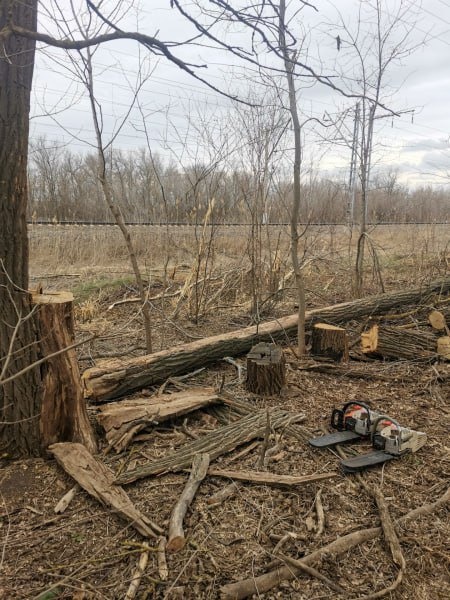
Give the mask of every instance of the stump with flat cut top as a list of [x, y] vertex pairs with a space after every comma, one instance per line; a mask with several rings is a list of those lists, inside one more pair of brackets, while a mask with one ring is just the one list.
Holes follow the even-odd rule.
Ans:
[[330, 358], [336, 361], [345, 362], [349, 361], [349, 348], [348, 335], [345, 329], [335, 326], [323, 323], [318, 323], [313, 326], [311, 339], [312, 345], [312, 354]]
[[272, 395], [279, 394], [286, 381], [285, 366], [284, 356], [281, 348], [275, 344], [265, 343], [259, 343], [253, 347], [247, 357], [247, 375], [246, 386], [249, 391], [261, 395]]

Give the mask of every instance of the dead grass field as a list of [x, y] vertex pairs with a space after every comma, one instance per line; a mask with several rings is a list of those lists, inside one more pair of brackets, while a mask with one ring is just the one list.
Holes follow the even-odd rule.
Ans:
[[[283, 552], [297, 559], [343, 535], [380, 524], [376, 504], [352, 476], [340, 476], [333, 480], [290, 489], [242, 484], [237, 494], [219, 506], [208, 507], [207, 498], [226, 483], [211, 476], [202, 484], [185, 522], [189, 542], [182, 552], [168, 555], [169, 576], [166, 582], [159, 579], [156, 550], [152, 548], [137, 599], [219, 599], [221, 585], [266, 572], [278, 540], [284, 538]], [[4, 455], [0, 475], [0, 599], [123, 599], [145, 541], [129, 526], [80, 490], [64, 514], [55, 516], [53, 507], [74, 482], [51, 460], [11, 461]], [[428, 432], [429, 441], [425, 449], [363, 475], [366, 481], [381, 487], [394, 519], [419, 506], [437, 499], [450, 487], [450, 450], [448, 441], [450, 405], [450, 362], [435, 365], [401, 361], [351, 361], [346, 371], [337, 373], [308, 370], [311, 360], [299, 362], [287, 348], [288, 382], [281, 396], [265, 399], [249, 396], [230, 364], [222, 362], [187, 381], [187, 385], [218, 385], [222, 380], [228, 392], [261, 408], [278, 406], [306, 416], [305, 426], [312, 434], [327, 425], [332, 408], [351, 400], [363, 400], [409, 427]], [[197, 259], [197, 243], [192, 228], [132, 228], [140, 260], [151, 293], [155, 350], [255, 323], [249, 312], [252, 267], [248, 254], [248, 232], [243, 228], [219, 228], [214, 236], [206, 269], [206, 283], [191, 289], [174, 318], [180, 290]], [[95, 332], [98, 338], [78, 350], [81, 369], [94, 365], [105, 356], [143, 354], [143, 337], [139, 304], [122, 304], [108, 311], [110, 304], [137, 295], [120, 234], [110, 228], [35, 226], [31, 228], [31, 263], [32, 285], [42, 282], [46, 289], [68, 289], [75, 293], [78, 337]], [[448, 226], [378, 227], [371, 232], [386, 291], [411, 287], [450, 273], [450, 232]], [[445, 600], [450, 597], [450, 521], [447, 507], [397, 530], [406, 562], [405, 578], [398, 590], [384, 597], [394, 600]], [[324, 560], [317, 569], [347, 591], [340, 597], [320, 581], [303, 574], [258, 597], [272, 599], [318, 600], [322, 598], [361, 599], [389, 585], [398, 573], [386, 545], [379, 539], [361, 545], [335, 559]], [[308, 307], [322, 306], [350, 299], [351, 265], [345, 228], [311, 228], [302, 240], [308, 262], [305, 271]], [[148, 441], [136, 443], [120, 454], [109, 453], [102, 458], [115, 473], [166, 454], [188, 441], [190, 435], [201, 435], [219, 426], [215, 418], [203, 410], [154, 429]], [[263, 232], [259, 281], [265, 301], [259, 318], [276, 317], [294, 312], [292, 280], [283, 278], [290, 273], [287, 232], [271, 228], [269, 237]], [[126, 488], [136, 506], [164, 528], [186, 481], [186, 474], [171, 474], [143, 480]], [[286, 435], [277, 440], [280, 452], [267, 469], [279, 474], [304, 475], [337, 469], [338, 459], [332, 452], [314, 450]], [[242, 455], [243, 447], [217, 460], [215, 466], [233, 469], [255, 469], [259, 448]], [[325, 515], [325, 531], [316, 536], [315, 497], [320, 488]], [[380, 292], [380, 283], [369, 256], [366, 283], [367, 294]], [[430, 307], [428, 303], [415, 313], [392, 322], [406, 324], [423, 319]], [[367, 322], [348, 322], [351, 339], [355, 340]], [[202, 290], [198, 323], [192, 318], [198, 297]], [[89, 408], [93, 421], [96, 408]]]

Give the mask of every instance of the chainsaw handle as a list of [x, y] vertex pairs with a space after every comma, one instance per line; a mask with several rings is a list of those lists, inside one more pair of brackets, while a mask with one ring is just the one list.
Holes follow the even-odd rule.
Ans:
[[394, 425], [397, 429], [399, 433], [400, 441], [402, 440], [402, 433], [403, 429], [398, 422], [398, 421], [391, 417], [387, 415], [381, 415], [376, 419], [375, 420], [373, 425], [373, 429], [371, 439], [373, 440], [374, 437], [377, 433], [377, 429], [378, 425], [381, 421], [386, 420], [390, 423]]
[[331, 426], [335, 429], [340, 431], [344, 429], [344, 420], [346, 412], [350, 406], [359, 406], [364, 409], [367, 413], [367, 421], [370, 426], [370, 409], [368, 405], [363, 402], [355, 401], [345, 403], [342, 409], [334, 409], [332, 413], [331, 420]]

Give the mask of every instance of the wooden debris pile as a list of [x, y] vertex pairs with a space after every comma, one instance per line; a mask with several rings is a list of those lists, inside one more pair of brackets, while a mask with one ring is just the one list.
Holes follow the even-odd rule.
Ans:
[[[299, 471], [278, 473], [269, 464], [284, 460], [280, 445], [283, 436], [303, 447], [310, 434], [301, 424], [307, 417], [284, 409], [278, 397], [276, 406], [262, 407], [260, 402], [241, 401], [222, 389], [216, 390], [211, 387], [192, 387], [170, 394], [157, 393], [149, 397], [119, 398], [200, 366], [248, 351], [258, 338], [261, 357], [254, 348], [248, 358], [247, 388], [259, 394], [277, 394], [290, 382], [285, 370], [285, 358], [280, 348], [273, 345], [273, 339], [285, 337], [297, 327], [295, 317], [286, 317], [275, 322], [250, 328], [184, 345], [178, 348], [124, 361], [110, 361], [86, 372], [83, 377], [86, 395], [96, 405], [98, 423], [104, 430], [108, 447], [123, 455], [130, 443], [143, 440], [142, 433], [193, 412], [207, 414], [215, 427], [198, 435], [184, 430], [192, 439], [158, 457], [150, 457], [143, 451], [139, 463], [125, 459], [116, 474], [78, 443], [55, 443], [49, 448], [58, 462], [84, 490], [100, 502], [108, 506], [144, 537], [157, 539], [156, 547], [143, 545], [126, 597], [130, 599], [136, 596], [152, 551], [156, 552], [160, 581], [166, 581], [171, 573], [166, 553], [181, 553], [188, 545], [190, 532], [187, 517], [199, 488], [210, 478], [224, 479], [227, 483], [207, 499], [212, 511], [237, 493], [245, 483], [293, 489], [343, 477], [340, 473], [330, 469], [330, 461], [315, 457], [315, 471], [307, 472], [301, 461], [297, 461]], [[306, 319], [313, 330], [312, 346], [315, 353], [347, 364], [344, 371], [350, 371], [349, 361], [352, 357], [350, 337], [342, 323], [361, 316], [372, 319], [378, 314], [377, 322], [361, 334], [361, 356], [433, 361], [450, 359], [447, 342], [450, 338], [447, 324], [450, 313], [449, 301], [432, 295], [442, 291], [443, 283], [430, 287], [423, 305], [399, 316], [385, 313], [400, 303], [423, 302], [423, 291], [411, 291], [348, 303], [309, 312]], [[448, 505], [450, 498], [450, 490], [445, 491], [438, 499], [408, 512], [396, 520], [391, 515], [387, 501], [379, 487], [368, 484], [360, 474], [352, 484], [356, 495], [363, 492], [369, 495], [378, 511], [380, 524], [341, 535], [336, 539], [296, 558], [283, 552], [282, 546], [297, 535], [291, 531], [278, 539], [265, 572], [255, 576], [249, 568], [248, 578], [221, 585], [221, 598], [244, 598], [266, 592], [303, 573], [320, 581], [336, 593], [348, 598], [350, 591], [321, 573], [322, 564], [365, 542], [383, 537], [387, 544], [396, 574], [392, 583], [367, 598], [383, 597], [394, 591], [401, 583], [407, 567], [396, 530], [400, 525], [404, 529], [413, 521]], [[123, 487], [146, 478], [186, 472], [190, 473], [166, 523], [157, 524], [136, 508]], [[259, 455], [254, 468], [222, 468], [211, 463], [239, 449], [239, 458], [258, 449]], [[313, 509], [317, 517], [315, 539], [320, 538], [325, 528], [325, 511], [320, 488], [314, 495]], [[64, 510], [78, 489], [74, 488], [58, 505], [58, 511]], [[444, 286], [447, 292], [450, 288], [450, 280]], [[177, 577], [170, 590], [176, 590]]]

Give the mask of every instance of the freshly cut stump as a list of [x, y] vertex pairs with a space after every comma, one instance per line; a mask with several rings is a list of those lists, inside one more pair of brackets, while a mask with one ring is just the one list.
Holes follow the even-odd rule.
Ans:
[[86, 404], [80, 382], [80, 373], [75, 349], [64, 350], [74, 344], [73, 294], [69, 292], [54, 292], [43, 294], [33, 294], [32, 301], [38, 312], [39, 342], [42, 357], [50, 356], [41, 367], [43, 375], [43, 392], [40, 419], [42, 445], [45, 449], [51, 444], [59, 442], [80, 442], [92, 453], [97, 453], [96, 440], [88, 418]]
[[249, 391], [261, 395], [272, 395], [279, 394], [286, 381], [285, 366], [284, 356], [281, 348], [275, 344], [259, 343], [253, 347], [247, 357], [247, 375], [246, 386]]
[[312, 333], [312, 354], [325, 357], [330, 358], [338, 362], [347, 362], [349, 359], [349, 344], [347, 331], [343, 328], [323, 323], [318, 323], [313, 326]]

